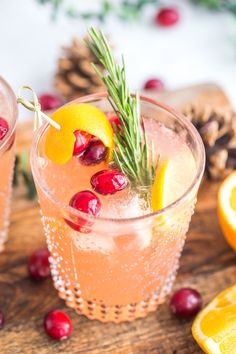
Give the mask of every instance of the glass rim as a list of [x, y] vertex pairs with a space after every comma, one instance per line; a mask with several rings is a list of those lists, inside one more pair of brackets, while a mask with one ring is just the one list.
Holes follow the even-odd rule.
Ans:
[[[68, 204], [65, 203], [55, 196], [55, 194], [50, 192], [45, 182], [40, 178], [36, 155], [37, 147], [41, 137], [50, 124], [44, 123], [36, 132], [33, 139], [30, 155], [30, 160], [32, 172], [35, 179], [43, 192], [53, 203], [56, 207], [61, 209], [73, 217], [82, 217], [89, 220], [94, 221], [110, 222], [119, 224], [126, 223], [130, 223], [140, 221], [144, 221], [155, 218], [172, 211], [179, 206], [185, 203], [195, 186], [200, 182], [204, 172], [205, 166], [205, 149], [201, 138], [197, 130], [191, 122], [182, 114], [167, 105], [152, 98], [140, 95], [140, 100], [159, 107], [169, 113], [182, 123], [182, 124], [190, 134], [192, 138], [197, 144], [197, 157], [198, 155], [195, 178], [191, 184], [179, 198], [164, 208], [159, 211], [129, 218], [113, 218], [90, 215], [75, 209]], [[108, 96], [108, 92], [99, 92], [101, 93], [92, 94], [81, 97], [64, 104], [67, 105], [74, 103], [86, 103], [100, 100]]]
[[6, 137], [3, 142], [0, 146], [0, 152], [4, 150], [5, 147], [11, 138], [14, 133], [16, 128], [16, 124], [18, 116], [18, 109], [16, 96], [13, 90], [6, 80], [0, 75], [0, 81], [6, 89], [6, 90], [9, 95], [13, 105], [13, 116], [11, 128], [7, 134]]

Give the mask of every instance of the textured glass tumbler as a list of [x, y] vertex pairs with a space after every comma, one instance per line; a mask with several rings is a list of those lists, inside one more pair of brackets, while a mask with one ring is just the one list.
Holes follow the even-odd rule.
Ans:
[[[112, 321], [114, 322], [131, 321], [139, 317], [143, 317], [163, 303], [172, 286], [179, 264], [179, 260], [192, 214], [194, 210], [198, 188], [203, 174], [205, 158], [203, 144], [197, 132], [190, 122], [170, 108], [151, 99], [141, 97], [141, 111], [145, 119], [151, 118], [159, 121], [169, 128], [180, 134], [190, 149], [195, 162], [194, 180], [181, 197], [170, 205], [161, 211], [143, 216], [126, 219], [111, 219], [99, 217], [92, 217], [73, 209], [57, 197], [57, 186], [50, 191], [42, 177], [42, 173], [47, 167], [47, 160], [44, 154], [44, 139], [48, 126], [44, 125], [36, 134], [31, 151], [31, 165], [41, 207], [42, 220], [49, 250], [52, 254], [50, 259], [53, 281], [60, 297], [65, 299], [67, 305], [91, 319], [97, 319], [104, 322]], [[75, 102], [90, 103], [97, 106], [105, 112], [112, 111], [105, 93], [83, 97]], [[69, 220], [74, 223], [81, 217], [91, 226], [91, 233], [83, 234], [72, 229], [65, 220]]]
[[3, 78], [0, 77], [0, 117], [5, 119], [8, 123], [10, 129], [4, 139], [0, 141], [0, 251], [3, 250], [5, 241], [7, 240], [7, 235], [9, 223], [10, 204], [11, 196], [12, 182], [13, 170], [15, 155], [14, 151], [15, 131], [17, 116], [17, 111], [16, 98], [12, 90]]

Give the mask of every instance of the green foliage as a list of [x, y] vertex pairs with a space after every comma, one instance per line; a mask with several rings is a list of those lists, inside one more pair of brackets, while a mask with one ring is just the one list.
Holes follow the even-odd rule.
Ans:
[[197, 4], [202, 5], [210, 9], [223, 11], [227, 11], [233, 14], [234, 15], [236, 15], [236, 4], [235, 0], [192, 0], [193, 2]]
[[17, 154], [16, 156], [15, 163], [13, 179], [13, 186], [15, 187], [19, 185], [21, 180], [22, 181], [26, 189], [26, 195], [27, 199], [31, 200], [35, 199], [36, 195], [36, 191], [34, 182], [32, 174], [29, 167], [29, 156], [27, 152], [23, 152], [21, 155]]
[[115, 3], [108, 0], [100, 0], [100, 5], [98, 11], [88, 11], [86, 12], [80, 11], [78, 7], [74, 7], [70, 5], [68, 0], [36, 0], [39, 4], [43, 5], [47, 5], [51, 7], [52, 14], [52, 18], [55, 20], [59, 12], [63, 13], [67, 16], [71, 18], [81, 18], [85, 20], [97, 20], [101, 22], [105, 21], [109, 15], [114, 15], [118, 17], [123, 20], [128, 20], [135, 19], [139, 18], [146, 7], [150, 5], [157, 5], [159, 2], [159, 0], [119, 0]]
[[[148, 6], [152, 6], [156, 9], [157, 5], [162, 5], [161, 0], [117, 0], [112, 2], [111, 0], [98, 0], [99, 4], [100, 4], [97, 11], [86, 11], [84, 12], [79, 9], [79, 5], [75, 7], [70, 5], [70, 0], [36, 0], [39, 4], [51, 7], [52, 19], [56, 19], [59, 13], [65, 14], [68, 18], [75, 18], [87, 20], [95, 20], [103, 22], [111, 15], [117, 16], [119, 18], [125, 21], [133, 20], [137, 20]], [[207, 7], [209, 10], [226, 11], [236, 15], [236, 0], [189, 0], [198, 5]]]
[[222, 5], [222, 0], [193, 0], [194, 3], [201, 5], [203, 5], [211, 9], [220, 9]]

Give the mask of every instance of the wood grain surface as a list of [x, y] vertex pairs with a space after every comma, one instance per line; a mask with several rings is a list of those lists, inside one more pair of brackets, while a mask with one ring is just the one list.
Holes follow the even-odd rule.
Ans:
[[[96, 321], [91, 321], [74, 313], [71, 309], [65, 307], [63, 301], [58, 298], [50, 279], [40, 283], [34, 283], [28, 278], [27, 269], [27, 258], [32, 251], [45, 245], [37, 202], [30, 202], [25, 199], [23, 186], [14, 191], [9, 238], [5, 251], [0, 254], [0, 308], [5, 312], [6, 322], [4, 329], [0, 331], [0, 354], [48, 354], [52, 353], [121, 354], [175, 354], [187, 354], [202, 353], [191, 337], [191, 321], [182, 322], [172, 317], [166, 304], [162, 305], [156, 312], [143, 319], [137, 320], [131, 323], [116, 324], [102, 324]], [[223, 289], [234, 284], [236, 279], [236, 255], [226, 243], [219, 228], [216, 212], [216, 199], [218, 184], [204, 181], [201, 186], [196, 211], [191, 224], [181, 261], [181, 265], [174, 288], [189, 286], [196, 288], [202, 293], [205, 304]], [[213, 85], [203, 85], [181, 90], [177, 92], [162, 94], [160, 98], [178, 108], [189, 102], [196, 102], [200, 104], [211, 103], [215, 105], [225, 106], [229, 105], [228, 100], [219, 88]], [[54, 342], [45, 335], [42, 324], [44, 315], [53, 308], [62, 308], [69, 314], [73, 323], [73, 332], [69, 340], [61, 342]], [[18, 126], [18, 152], [29, 148], [32, 135], [32, 122]]]

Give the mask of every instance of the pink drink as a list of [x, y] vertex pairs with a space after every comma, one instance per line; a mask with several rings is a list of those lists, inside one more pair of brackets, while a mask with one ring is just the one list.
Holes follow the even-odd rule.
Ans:
[[[203, 146], [195, 129], [180, 116], [149, 99], [143, 99], [141, 108], [149, 143], [153, 142], [156, 158], [161, 155], [160, 164], [167, 159], [171, 161], [170, 182], [166, 200], [166, 209], [153, 214], [148, 204], [141, 198], [143, 186], [140, 186], [141, 194], [128, 187], [122, 191], [110, 196], [98, 195], [102, 205], [100, 218], [91, 218], [68, 207], [69, 201], [74, 194], [83, 190], [91, 190], [90, 179], [93, 174], [107, 167], [107, 163], [103, 162], [95, 166], [83, 166], [75, 156], [66, 165], [55, 165], [44, 156], [44, 139], [47, 128], [43, 128], [38, 132], [31, 155], [32, 168], [39, 196], [42, 212], [42, 219], [49, 249], [51, 253], [52, 273], [55, 287], [59, 290], [59, 296], [65, 299], [68, 306], [73, 307], [78, 313], [83, 314], [92, 319], [98, 319], [105, 322], [110, 321], [119, 322], [145, 316], [149, 311], [154, 311], [170, 291], [174, 280], [190, 219], [193, 212], [197, 193], [204, 166]], [[88, 96], [81, 100], [98, 106], [105, 112], [109, 112], [110, 108], [104, 95]], [[71, 228], [65, 220], [75, 223], [79, 215], [91, 225], [89, 233], [78, 232]]]
[[14, 152], [15, 130], [17, 115], [16, 99], [11, 89], [5, 81], [0, 77], [0, 117], [4, 119], [8, 123], [9, 130], [5, 136], [0, 142], [0, 250], [2, 250], [7, 237], [7, 233], [9, 222], [10, 203], [11, 195], [11, 190], [13, 170], [14, 160], [15, 156]]

